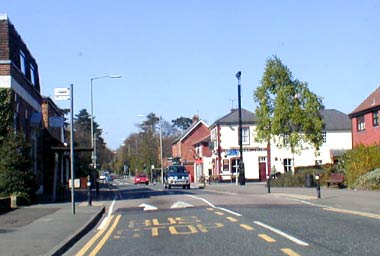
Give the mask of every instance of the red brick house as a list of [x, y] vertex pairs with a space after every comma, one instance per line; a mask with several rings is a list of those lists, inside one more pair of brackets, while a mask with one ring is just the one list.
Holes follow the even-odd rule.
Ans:
[[0, 14], [0, 89], [3, 94], [10, 94], [9, 106], [12, 111], [13, 119], [9, 125], [18, 133], [22, 134], [31, 146], [30, 158], [33, 164], [31, 169], [37, 176], [39, 184], [42, 184], [42, 178], [41, 146], [42, 136], [41, 132], [42, 126], [42, 121], [41, 106], [42, 98], [40, 94], [40, 87], [37, 62], [33, 57], [27, 46], [11, 22], [6, 14]]
[[193, 124], [179, 137], [172, 143], [172, 154], [173, 158], [177, 158], [181, 159], [181, 163], [185, 166], [186, 170], [190, 173], [192, 181], [193, 183], [195, 178], [194, 168], [196, 157], [196, 153], [194, 147], [194, 143], [198, 142], [202, 139], [210, 135], [210, 132], [207, 124], [203, 121], [198, 119], [200, 118], [196, 116], [193, 119]]
[[357, 107], [348, 115], [351, 119], [352, 127], [352, 138], [353, 148], [360, 144], [367, 145], [371, 145], [380, 144], [380, 129], [379, 125], [380, 121], [379, 119], [380, 101], [380, 86], [372, 93]]

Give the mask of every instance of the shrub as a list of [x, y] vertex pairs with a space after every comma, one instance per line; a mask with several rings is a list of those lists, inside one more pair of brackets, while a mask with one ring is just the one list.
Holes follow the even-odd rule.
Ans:
[[315, 177], [315, 174], [319, 173], [320, 175], [321, 184], [325, 184], [324, 179], [325, 181], [328, 177], [331, 170], [331, 166], [312, 166], [308, 167], [303, 167], [297, 168], [295, 174], [290, 173], [285, 173], [281, 175], [277, 178], [271, 180], [271, 186], [276, 187], [304, 187], [306, 182], [306, 175], [311, 174]]
[[345, 178], [346, 182], [349, 187], [354, 188], [356, 182], [359, 177], [375, 169], [380, 167], [380, 148], [378, 145], [374, 146], [368, 146], [360, 145], [352, 150], [345, 153], [342, 157], [342, 164], [345, 171]]
[[376, 170], [369, 172], [359, 177], [355, 183], [354, 186], [356, 189], [371, 190], [379, 190], [380, 188], [380, 169], [376, 169]]

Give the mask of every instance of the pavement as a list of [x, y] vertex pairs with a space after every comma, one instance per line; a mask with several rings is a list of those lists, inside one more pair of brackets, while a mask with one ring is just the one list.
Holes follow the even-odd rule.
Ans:
[[[90, 230], [95, 227], [102, 217], [105, 211], [105, 203], [110, 199], [110, 192], [103, 194], [103, 197], [95, 198], [91, 207], [84, 199], [86, 199], [86, 193], [82, 190], [82, 197], [76, 201], [75, 207], [76, 213], [72, 214], [72, 205], [69, 201], [65, 203], [39, 204], [25, 207], [21, 207], [7, 213], [0, 214], [0, 232], [1, 236], [0, 243], [0, 255], [13, 255], [17, 256], [30, 255], [61, 255]], [[316, 188], [282, 188], [272, 187], [269, 194], [265, 183], [248, 183], [244, 186], [237, 186], [233, 183], [212, 183], [211, 185], [207, 184], [203, 189], [220, 193], [237, 194], [250, 194], [258, 196], [284, 198], [284, 200], [295, 200], [302, 203], [323, 207], [332, 211], [350, 214], [354, 214], [372, 218], [380, 219], [380, 191], [356, 191], [348, 189], [327, 188], [321, 187], [321, 198], [317, 199], [317, 193]], [[194, 183], [194, 187], [199, 186]]]

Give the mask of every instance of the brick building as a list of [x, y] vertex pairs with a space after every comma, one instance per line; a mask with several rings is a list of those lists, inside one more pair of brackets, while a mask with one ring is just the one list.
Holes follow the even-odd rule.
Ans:
[[198, 142], [202, 139], [208, 136], [210, 133], [208, 126], [204, 121], [200, 120], [198, 116], [193, 116], [193, 124], [179, 137], [172, 143], [172, 154], [173, 158], [177, 158], [181, 159], [181, 163], [185, 166], [186, 170], [190, 173], [192, 181], [193, 182], [195, 177], [194, 168], [196, 157], [196, 153], [194, 147], [194, 143]]
[[380, 104], [380, 87], [373, 92], [357, 107], [348, 115], [351, 119], [352, 131], [352, 143], [354, 147], [360, 144], [367, 145], [371, 145], [380, 144], [379, 116]]
[[6, 14], [0, 14], [0, 90], [3, 92], [9, 92], [11, 96], [9, 103], [13, 113], [13, 119], [10, 125], [17, 132], [22, 134], [31, 145], [31, 158], [33, 165], [32, 170], [37, 176], [38, 182], [42, 184], [42, 175], [41, 170], [42, 166], [41, 157], [41, 131], [42, 125], [41, 102], [40, 87], [38, 71], [38, 65], [21, 37], [18, 33]]

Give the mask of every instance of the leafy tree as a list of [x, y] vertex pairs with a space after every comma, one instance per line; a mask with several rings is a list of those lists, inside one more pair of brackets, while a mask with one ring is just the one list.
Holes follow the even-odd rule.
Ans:
[[311, 143], [317, 152], [323, 142], [322, 131], [324, 127], [323, 121], [319, 111], [324, 108], [321, 98], [308, 89], [308, 84], [293, 78], [291, 72], [281, 61], [278, 57], [275, 56], [267, 60], [265, 70], [261, 81], [261, 85], [254, 91], [254, 99], [258, 104], [256, 109], [257, 121], [257, 140], [261, 142], [265, 141], [268, 142], [273, 139], [278, 147], [288, 147], [293, 154], [302, 150], [303, 143]]
[[23, 140], [23, 136], [12, 131], [10, 131], [0, 145], [0, 192], [7, 195], [18, 194], [29, 198], [34, 195], [34, 193], [37, 187], [35, 176], [31, 171], [31, 163], [28, 157], [30, 149], [27, 144]]
[[10, 89], [4, 88], [0, 88], [0, 121], [1, 119], [0, 126], [0, 140], [1, 140], [7, 135], [9, 131], [12, 126], [11, 126], [13, 119], [13, 106], [11, 103], [11, 96], [12, 94]]
[[172, 123], [174, 127], [178, 128], [183, 131], [187, 129], [191, 126], [192, 122], [192, 119], [185, 117], [180, 117], [174, 120], [172, 120]]

